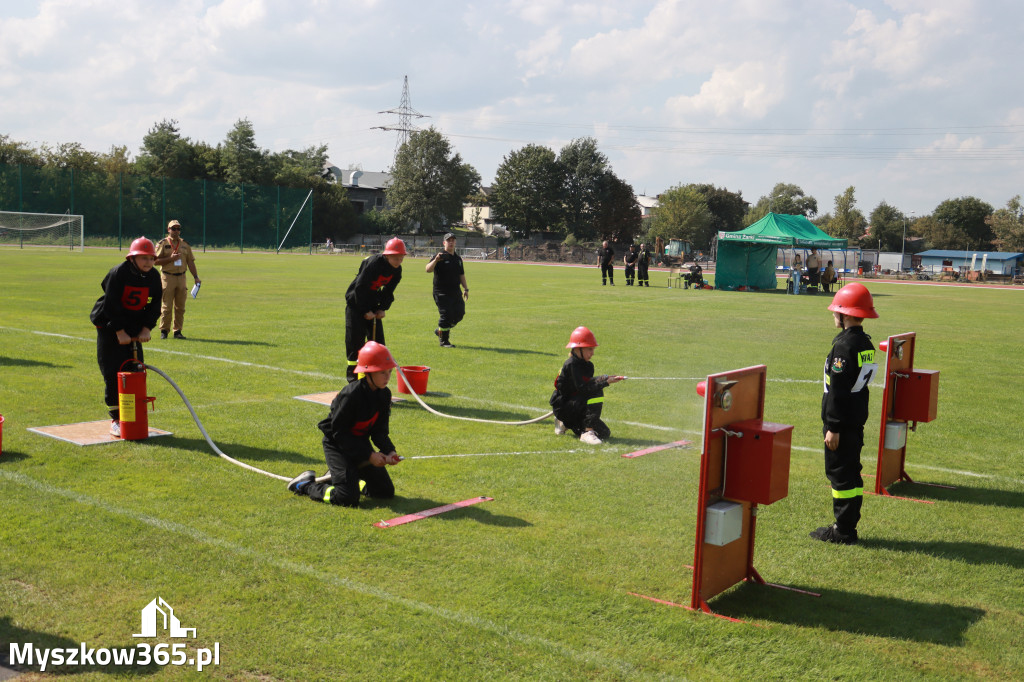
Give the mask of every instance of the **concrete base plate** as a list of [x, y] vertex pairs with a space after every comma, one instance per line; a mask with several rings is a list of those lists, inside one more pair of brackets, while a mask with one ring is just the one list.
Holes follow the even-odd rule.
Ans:
[[[109, 434], [110, 420], [96, 421], [62, 425], [35, 427], [28, 428], [27, 430], [35, 433], [82, 446], [119, 442], [123, 440]], [[149, 438], [174, 435], [170, 432], [149, 427]]]

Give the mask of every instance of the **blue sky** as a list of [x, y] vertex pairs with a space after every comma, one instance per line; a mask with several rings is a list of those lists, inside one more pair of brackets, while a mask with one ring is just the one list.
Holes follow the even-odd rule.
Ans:
[[416, 123], [436, 126], [489, 184], [505, 155], [531, 142], [557, 149], [575, 137], [595, 136], [617, 174], [641, 193], [655, 194], [680, 183], [711, 182], [755, 201], [778, 182], [795, 183], [817, 198], [820, 212], [831, 211], [834, 197], [853, 184], [860, 209], [868, 214], [882, 199], [908, 213], [927, 214], [943, 199], [973, 195], [999, 208], [1023, 189], [1024, 105], [1019, 72], [1024, 5], [1008, 0], [895, 0], [884, 2], [821, 0], [617, 1], [508, 0], [504, 2], [361, 0], [170, 0], [147, 2], [135, 0], [0, 0], [0, 132], [34, 146], [76, 141], [98, 152], [120, 144], [137, 153], [143, 136], [157, 121], [176, 118], [185, 137], [217, 144], [241, 117], [253, 121], [259, 146], [275, 151], [327, 144], [334, 164], [386, 171], [394, 153], [395, 133], [373, 129], [397, 120], [377, 112], [398, 107], [406, 74], [414, 109], [429, 116]]

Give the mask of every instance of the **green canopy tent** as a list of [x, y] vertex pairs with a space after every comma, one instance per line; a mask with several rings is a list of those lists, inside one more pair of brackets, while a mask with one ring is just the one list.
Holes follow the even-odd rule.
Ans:
[[832, 249], [846, 249], [847, 240], [832, 238], [803, 216], [768, 213], [761, 219], [743, 230], [735, 232], [719, 232], [715, 273], [715, 284], [718, 289], [735, 290], [743, 286], [751, 289], [768, 290], [777, 288], [776, 269], [776, 256], [778, 247]]

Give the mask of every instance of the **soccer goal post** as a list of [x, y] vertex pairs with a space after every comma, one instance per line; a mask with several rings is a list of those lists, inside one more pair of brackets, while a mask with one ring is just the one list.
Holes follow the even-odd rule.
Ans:
[[58, 247], [84, 251], [84, 219], [83, 215], [31, 213], [23, 212], [0, 211], [0, 246], [37, 247]]

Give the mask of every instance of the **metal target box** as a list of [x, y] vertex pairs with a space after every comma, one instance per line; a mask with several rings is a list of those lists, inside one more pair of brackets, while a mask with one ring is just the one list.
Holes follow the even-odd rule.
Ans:
[[732, 423], [729, 428], [740, 435], [727, 437], [725, 493], [726, 498], [746, 501], [767, 505], [784, 498], [788, 495], [791, 444], [793, 426], [762, 421], [758, 418]]

